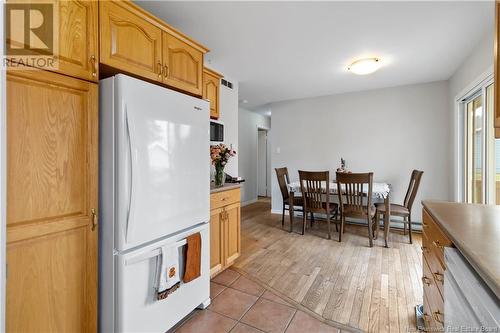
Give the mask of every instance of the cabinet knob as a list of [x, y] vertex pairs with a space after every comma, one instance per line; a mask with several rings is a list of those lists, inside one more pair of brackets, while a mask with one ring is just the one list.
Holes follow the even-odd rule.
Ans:
[[95, 77], [97, 76], [97, 64], [96, 57], [93, 55], [90, 56], [90, 61], [92, 68], [92, 76]]
[[166, 79], [169, 75], [169, 69], [168, 65], [164, 65], [164, 76]]
[[98, 221], [96, 210], [97, 209], [93, 208], [91, 209], [92, 225], [92, 231], [94, 231], [96, 229]]
[[435, 246], [440, 249], [444, 249], [444, 246], [439, 243], [441, 242], [437, 241], [434, 241], [431, 243]]
[[159, 60], [157, 64], [158, 78], [162, 79], [160, 78], [162, 78], [162, 73], [163, 69], [162, 65], [160, 61]]
[[431, 282], [429, 278], [425, 276], [422, 277], [422, 282], [428, 286], [430, 286]]
[[433, 317], [435, 321], [441, 324], [445, 323], [444, 322], [444, 318], [442, 317], [444, 317], [442, 313], [438, 311], [437, 311], [433, 313]]
[[434, 275], [436, 281], [443, 282], [444, 282], [444, 275], [438, 272], [432, 274]]

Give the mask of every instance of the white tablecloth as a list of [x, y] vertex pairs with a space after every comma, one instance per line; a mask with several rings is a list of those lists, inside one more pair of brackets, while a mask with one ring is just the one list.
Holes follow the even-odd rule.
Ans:
[[[380, 199], [386, 199], [390, 192], [390, 185], [386, 183], [380, 183], [374, 182], [372, 190], [372, 197]], [[299, 181], [295, 181], [297, 182], [292, 182], [288, 185], [289, 191], [296, 193], [300, 193], [301, 190]], [[329, 187], [330, 194], [335, 195], [337, 194], [337, 183], [330, 182]], [[363, 189], [363, 193], [368, 193], [368, 184]], [[322, 187], [326, 192], [326, 182], [322, 182]]]

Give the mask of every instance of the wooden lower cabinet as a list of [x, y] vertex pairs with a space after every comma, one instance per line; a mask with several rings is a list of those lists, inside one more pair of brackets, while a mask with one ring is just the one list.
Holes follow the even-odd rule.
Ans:
[[97, 328], [97, 241], [98, 127], [98, 84], [40, 70], [10, 71], [7, 76], [7, 257], [8, 273], [6, 283], [6, 332], [95, 332]]
[[438, 331], [443, 330], [444, 322], [444, 274], [446, 267], [444, 257], [444, 248], [454, 246], [448, 238], [443, 232], [427, 211], [423, 209], [423, 227], [422, 250], [423, 254], [422, 263], [423, 270], [422, 275], [423, 290], [424, 296], [424, 312], [423, 317], [427, 330], [432, 331]]
[[[238, 188], [212, 194], [211, 202], [210, 237], [210, 273], [211, 277], [216, 275], [233, 264], [236, 259], [240, 256], [241, 250], [240, 221], [240, 189]], [[214, 199], [225, 204], [221, 206], [214, 207]]]

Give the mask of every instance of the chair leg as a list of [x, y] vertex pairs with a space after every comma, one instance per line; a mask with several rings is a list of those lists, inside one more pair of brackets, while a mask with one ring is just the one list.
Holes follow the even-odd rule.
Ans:
[[283, 203], [282, 218], [282, 228], [284, 228], [284, 224], [285, 210], [285, 204]]
[[343, 214], [341, 217], [341, 225], [339, 235], [339, 241], [340, 243], [342, 239], [342, 235], [344, 230], [344, 219], [345, 221]]
[[327, 219], [328, 234], [328, 238], [330, 241], [331, 237], [331, 233], [330, 224], [331, 223], [330, 219], [330, 215], [328, 212], [326, 217]]
[[412, 244], [412, 234], [411, 219], [411, 215], [409, 215], [408, 218], [408, 224], [409, 236], [410, 244]]
[[307, 216], [307, 211], [304, 211], [303, 214], [303, 220], [302, 235], [306, 234], [305, 233], [306, 226]]
[[375, 239], [375, 241], [378, 237], [378, 227], [380, 219], [380, 213], [377, 209], [375, 215], [375, 224], [373, 226], [372, 230], [374, 231], [373, 234], [373, 239]]
[[337, 217], [338, 219], [338, 212], [335, 212], [334, 218], [336, 222], [335, 223], [336, 232], [340, 231], [338, 229]]
[[406, 235], [406, 227], [407, 219], [405, 216], [403, 219], [403, 234]]
[[373, 233], [372, 226], [373, 220], [369, 215], [367, 220], [368, 224], [368, 229], [369, 243], [370, 247], [373, 247], [373, 238], [372, 231]]
[[314, 221], [315, 223], [314, 216], [313, 212], [310, 212], [310, 227], [312, 228]]

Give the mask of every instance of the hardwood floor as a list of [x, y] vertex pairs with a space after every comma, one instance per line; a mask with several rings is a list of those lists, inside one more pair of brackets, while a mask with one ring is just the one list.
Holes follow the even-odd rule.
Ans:
[[[306, 231], [306, 235], [291, 233], [281, 228], [281, 215], [270, 214], [270, 200], [259, 200], [258, 202], [242, 208], [241, 216], [242, 254], [233, 266], [272, 289], [328, 320], [353, 328], [368, 332], [402, 332], [415, 328], [414, 306], [422, 303], [422, 286], [420, 278], [421, 266], [421, 234], [414, 234], [413, 245], [408, 243], [408, 236], [391, 231], [389, 247], [384, 249], [382, 231], [373, 248], [368, 247], [367, 227], [348, 225], [341, 244], [335, 239], [338, 235], [334, 232], [331, 240], [326, 240], [326, 224], [320, 221]], [[294, 228], [298, 233], [302, 222], [301, 218], [296, 218]], [[288, 216], [285, 220], [285, 229], [288, 229]]]

